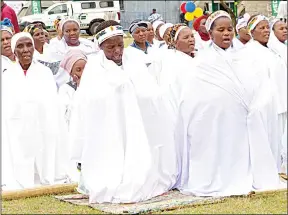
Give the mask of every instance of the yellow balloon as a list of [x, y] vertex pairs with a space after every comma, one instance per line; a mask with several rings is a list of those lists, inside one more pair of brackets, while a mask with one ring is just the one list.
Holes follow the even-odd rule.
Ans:
[[194, 10], [193, 15], [198, 18], [199, 17], [203, 15], [203, 11], [202, 8], [198, 7]]
[[194, 18], [194, 13], [190, 12], [186, 12], [184, 18], [188, 21], [192, 21]]

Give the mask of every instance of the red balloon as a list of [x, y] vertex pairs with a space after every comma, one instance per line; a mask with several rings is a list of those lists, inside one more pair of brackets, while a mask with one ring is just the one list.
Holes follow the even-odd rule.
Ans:
[[187, 12], [185, 8], [186, 4], [186, 2], [183, 2], [180, 6], [180, 8], [181, 12], [185, 14]]

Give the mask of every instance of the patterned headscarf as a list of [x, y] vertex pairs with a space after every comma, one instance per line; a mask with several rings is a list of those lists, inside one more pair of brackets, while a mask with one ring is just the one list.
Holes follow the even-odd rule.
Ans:
[[164, 39], [168, 46], [168, 49], [174, 49], [176, 48], [176, 44], [177, 38], [179, 34], [180, 31], [185, 28], [189, 26], [186, 25], [181, 23], [180, 24], [176, 24], [173, 26], [167, 29], [168, 33], [166, 34]]
[[37, 30], [42, 29], [40, 25], [38, 24], [28, 24], [30, 25], [26, 26], [24, 30], [23, 31], [23, 32], [27, 32], [31, 34], [31, 36], [33, 36]]
[[13, 24], [12, 24], [10, 19], [6, 18], [5, 17], [3, 21], [1, 21], [1, 30], [3, 30], [7, 31], [13, 35], [15, 33]]

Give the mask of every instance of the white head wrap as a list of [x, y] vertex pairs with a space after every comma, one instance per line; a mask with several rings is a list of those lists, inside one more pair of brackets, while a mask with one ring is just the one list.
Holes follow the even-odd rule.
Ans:
[[12, 36], [13, 34], [12, 29], [9, 27], [5, 26], [1, 26], [1, 31], [6, 31], [10, 33]]
[[249, 21], [248, 25], [247, 23], [247, 28], [250, 35], [252, 36], [251, 33], [251, 31], [255, 29], [255, 28], [261, 21], [265, 20], [269, 21], [268, 20], [264, 15], [258, 15], [254, 17]]
[[277, 19], [274, 19], [270, 24], [270, 30], [271, 28], [269, 39], [267, 45], [269, 48], [269, 49], [273, 51], [283, 59], [286, 63], [287, 66], [287, 45], [279, 40], [276, 36], [273, 30], [272, 31], [274, 24], [281, 20]]
[[138, 21], [140, 22], [133, 23], [130, 25], [128, 30], [131, 35], [135, 34], [134, 33], [137, 28], [141, 28], [142, 27], [147, 29], [148, 25], [147, 22], [143, 21]]
[[64, 24], [70, 21], [77, 23], [80, 29], [80, 24], [78, 20], [70, 18], [65, 18], [67, 19], [62, 19], [59, 24], [59, 28], [63, 31]]
[[172, 23], [166, 23], [160, 27], [159, 30], [159, 34], [162, 39], [163, 39], [165, 31], [170, 27], [174, 26], [173, 25]]
[[221, 17], [226, 17], [230, 19], [231, 21], [231, 18], [229, 14], [225, 11], [220, 10], [218, 11], [217, 11], [211, 14], [206, 21], [205, 26], [207, 31], [208, 31], [212, 28], [211, 27], [215, 20]]
[[156, 30], [157, 28], [160, 24], [164, 24], [164, 22], [162, 21], [155, 21], [155, 23], [154, 21], [152, 25], [153, 29], [155, 35], [156, 34]]
[[95, 35], [95, 37], [96, 47], [98, 43], [98, 47], [100, 45], [106, 40], [114, 36], [124, 36], [124, 34], [123, 27], [119, 25], [115, 25], [117, 26], [110, 26], [102, 30]]
[[184, 29], [187, 28], [191, 29], [187, 26], [180, 26], [176, 32], [175, 35], [174, 40], [175, 42], [178, 38], [179, 33]]
[[240, 18], [242, 19], [239, 19], [237, 23], [236, 28], [237, 34], [241, 28], [247, 27], [247, 22], [244, 18]]
[[11, 47], [13, 54], [15, 51], [17, 41], [21, 38], [26, 37], [30, 39], [31, 39], [33, 46], [34, 48], [34, 41], [30, 33], [26, 32], [19, 32], [21, 33], [17, 33], [12, 37], [11, 42]]
[[279, 19], [273, 19], [269, 24], [271, 32], [275, 24], [279, 21], [281, 20]]

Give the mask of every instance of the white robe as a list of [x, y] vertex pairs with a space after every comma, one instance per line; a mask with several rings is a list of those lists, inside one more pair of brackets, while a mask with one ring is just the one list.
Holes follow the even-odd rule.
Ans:
[[7, 57], [3, 55], [1, 55], [1, 65], [2, 73], [6, 71], [7, 71], [7, 70], [9, 67], [14, 65], [16, 63], [12, 61]]
[[[50, 53], [53, 60], [54, 61], [61, 61], [63, 60], [66, 53], [71, 49], [79, 49], [85, 53], [87, 55], [96, 52], [96, 48], [94, 43], [87, 39], [83, 38], [79, 38], [80, 45], [78, 46], [68, 46], [64, 38], [63, 37], [60, 41], [52, 43], [49, 44]], [[59, 68], [59, 70], [57, 74], [55, 74], [54, 78], [55, 78], [58, 88], [64, 84], [68, 82], [70, 77], [68, 73], [61, 68]]]
[[281, 149], [282, 147], [281, 142], [282, 136], [284, 132], [284, 128], [287, 118], [287, 68], [282, 60], [271, 51], [267, 48], [263, 46], [257, 41], [252, 40], [247, 43], [246, 48], [241, 52], [242, 58], [246, 59], [245, 63], [248, 68], [253, 68], [254, 72], [258, 72], [258, 75], [267, 74], [271, 83], [272, 88], [273, 92], [273, 97], [275, 98], [277, 111], [278, 115], [278, 125], [273, 126], [274, 128], [271, 127], [269, 130], [274, 129], [278, 129], [278, 137], [272, 137], [272, 134], [270, 139], [278, 138], [272, 141], [271, 142], [271, 147], [280, 172], [281, 168]]
[[272, 30], [270, 33], [269, 41], [268, 41], [267, 45], [270, 50], [271, 50], [277, 55], [285, 62], [287, 68], [287, 45], [284, 43], [280, 42], [276, 36], [275, 35], [274, 31]]
[[[33, 61], [25, 76], [19, 63], [16, 63], [14, 67], [10, 67], [5, 73], [2, 96], [5, 103], [2, 104], [5, 114], [2, 119], [2, 124], [5, 123], [5, 136], [3, 145], [9, 149], [12, 154], [9, 155], [12, 161], [12, 169], [15, 179], [21, 188], [30, 188], [40, 184], [53, 184], [58, 181], [66, 178], [66, 174], [64, 165], [61, 161], [62, 152], [60, 147], [65, 146], [65, 141], [62, 137], [60, 128], [61, 122], [59, 115], [59, 109], [57, 97], [56, 85], [51, 72], [48, 68], [37, 62]], [[7, 191], [15, 188], [13, 187], [7, 187]], [[6, 165], [4, 162], [2, 165]]]
[[193, 31], [195, 40], [195, 47], [199, 53], [199, 51], [202, 51], [210, 46], [212, 42], [211, 40], [206, 41], [202, 40], [198, 32], [197, 31]]
[[[182, 167], [181, 176], [178, 182], [178, 187], [183, 194], [193, 194], [199, 196], [224, 196], [246, 194], [253, 189], [261, 190], [278, 188], [280, 185], [277, 169], [269, 144], [268, 137], [257, 109], [259, 105], [253, 103], [253, 91], [246, 91], [244, 83], [243, 85], [233, 68], [233, 62], [231, 56], [231, 52], [226, 52], [214, 44], [204, 52], [196, 67], [196, 77], [191, 78], [186, 90], [183, 94], [176, 136], [180, 149], [179, 154], [182, 155]], [[270, 102], [265, 100], [261, 102]]]
[[233, 48], [231, 48], [235, 51], [237, 51], [245, 47], [245, 43], [244, 45], [238, 38], [234, 37], [232, 41], [233, 43]]
[[114, 62], [107, 60], [102, 50], [98, 55], [89, 56], [81, 81], [80, 86], [76, 92], [71, 121], [71, 141], [73, 145], [73, 151], [72, 158], [81, 163], [82, 182], [89, 193], [89, 202], [100, 202], [127, 203], [143, 201], [166, 192], [173, 187], [176, 181], [178, 172], [176, 160], [175, 148], [171, 118], [171, 109], [167, 106], [165, 97], [162, 97], [153, 78], [147, 71], [144, 64], [131, 59], [124, 53], [122, 67], [117, 66]]
[[[65, 131], [63, 131], [63, 136], [68, 139], [69, 135], [70, 127], [69, 129], [72, 110], [72, 108], [73, 98], [76, 91], [76, 87], [74, 83], [71, 81], [66, 84], [63, 85], [59, 88], [58, 93], [59, 98], [61, 107], [60, 108], [60, 113], [61, 117], [65, 120], [66, 124], [65, 125]], [[76, 162], [72, 161], [69, 158], [71, 154], [71, 149], [72, 151], [71, 145], [67, 145], [66, 149], [65, 150], [66, 153], [63, 157], [65, 156], [67, 164], [67, 173], [71, 181], [78, 182], [79, 180], [79, 172], [76, 167]]]
[[43, 47], [43, 52], [41, 55], [35, 48], [34, 51], [33, 58], [37, 60], [43, 60], [41, 61], [51, 62], [51, 59], [52, 57], [50, 53], [49, 44], [45, 43]]

